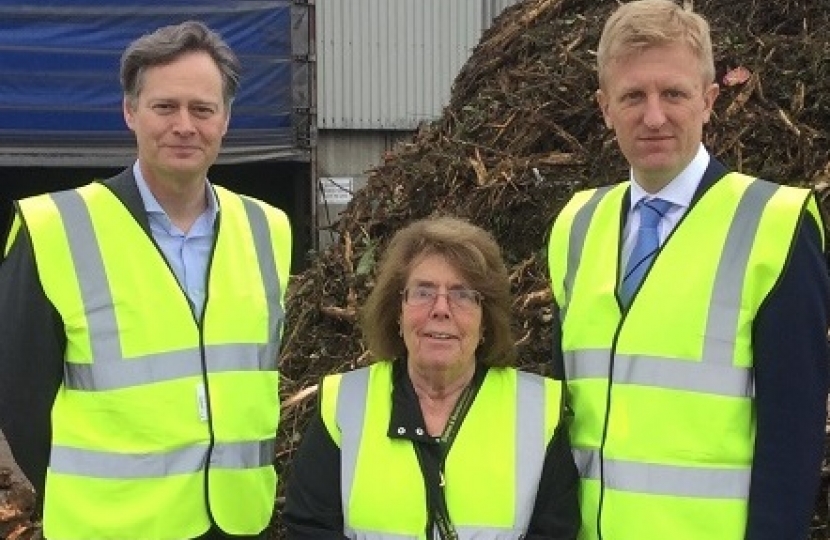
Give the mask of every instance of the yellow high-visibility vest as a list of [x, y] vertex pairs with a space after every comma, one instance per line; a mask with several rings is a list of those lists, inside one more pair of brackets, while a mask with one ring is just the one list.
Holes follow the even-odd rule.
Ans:
[[[450, 519], [461, 539], [518, 539], [526, 532], [531, 517], [547, 446], [559, 421], [561, 410], [561, 382], [508, 368], [491, 367], [451, 447], [444, 466], [445, 494]], [[341, 450], [341, 491], [344, 513], [344, 534], [350, 538], [369, 539], [426, 539], [427, 499], [422, 472], [411, 440], [387, 437], [391, 414], [392, 362], [383, 361], [362, 369], [326, 377], [321, 386], [321, 415], [329, 433]]]
[[574, 414], [570, 438], [581, 477], [582, 539], [635, 540], [669, 538], [676, 540], [743, 540], [755, 435], [752, 336], [753, 319], [784, 269], [800, 219], [809, 211], [820, 224], [816, 202], [808, 190], [782, 186], [733, 173], [716, 182], [681, 220], [664, 244], [626, 313], [618, 303], [620, 218], [626, 184], [579, 193], [564, 207], [553, 227], [548, 251], [553, 294], [561, 310], [563, 351], [568, 390]]
[[65, 374], [52, 409], [52, 444], [45, 491], [44, 532], [49, 539], [184, 539], [202, 535], [214, 522], [228, 534], [253, 535], [267, 528], [273, 509], [277, 478], [272, 464], [279, 413], [277, 355], [284, 314], [282, 303], [290, 266], [291, 232], [286, 216], [280, 210], [216, 186], [220, 221], [209, 266], [203, 320], [199, 324], [185, 294], [157, 246], [108, 187], [95, 182], [79, 189], [27, 198], [17, 205], [23, 228], [29, 233], [43, 290], [60, 315], [66, 331]]

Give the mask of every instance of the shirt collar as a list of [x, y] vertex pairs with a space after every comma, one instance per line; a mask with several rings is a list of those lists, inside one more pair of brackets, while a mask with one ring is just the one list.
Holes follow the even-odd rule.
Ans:
[[688, 208], [710, 161], [710, 156], [701, 142], [695, 156], [687, 166], [659, 192], [652, 194], [645, 191], [636, 180], [632, 169], [630, 176], [630, 209], [634, 208], [639, 201], [645, 198], [660, 198], [666, 200], [683, 209]]
[[[139, 165], [139, 161], [135, 161], [132, 169], [138, 190], [143, 202], [144, 208], [148, 215], [163, 215], [170, 220], [165, 211], [151, 191], [144, 178]], [[215, 193], [210, 182], [206, 178], [207, 203], [207, 207], [204, 213], [208, 214], [210, 227], [212, 227], [219, 209]]]

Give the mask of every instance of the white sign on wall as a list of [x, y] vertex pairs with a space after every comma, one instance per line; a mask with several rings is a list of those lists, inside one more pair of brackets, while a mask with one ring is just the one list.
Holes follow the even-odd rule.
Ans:
[[351, 201], [354, 187], [354, 177], [319, 177], [320, 189], [320, 195], [319, 204], [340, 204], [344, 205]]

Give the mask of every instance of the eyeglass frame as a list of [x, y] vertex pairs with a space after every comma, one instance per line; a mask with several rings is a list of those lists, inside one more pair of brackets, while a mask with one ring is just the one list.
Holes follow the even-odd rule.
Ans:
[[[476, 307], [482, 307], [484, 300], [484, 295], [480, 291], [470, 288], [464, 287], [448, 288], [446, 292], [439, 292], [439, 287], [432, 285], [422, 285], [424, 284], [407, 287], [400, 291], [404, 303], [413, 307], [434, 306], [439, 296], [444, 296], [449, 306], [465, 311], [470, 311]], [[423, 292], [428, 292], [431, 294], [421, 298], [419, 302], [413, 303], [410, 299], [410, 289], [419, 289]], [[472, 293], [474, 304], [467, 305], [459, 302], [458, 294]]]

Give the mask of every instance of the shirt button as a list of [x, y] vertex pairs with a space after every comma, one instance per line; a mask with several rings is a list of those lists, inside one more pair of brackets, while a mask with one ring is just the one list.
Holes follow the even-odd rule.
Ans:
[[406, 433], [406, 429], [404, 427], [400, 427], [397, 429], [397, 433], [400, 435], [404, 435]]
[[416, 430], [416, 434], [419, 436], [423, 436], [424, 434], [424, 430], [421, 428], [417, 428]]

